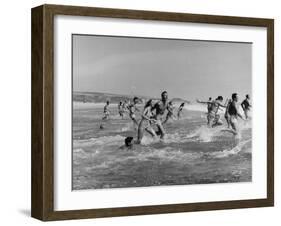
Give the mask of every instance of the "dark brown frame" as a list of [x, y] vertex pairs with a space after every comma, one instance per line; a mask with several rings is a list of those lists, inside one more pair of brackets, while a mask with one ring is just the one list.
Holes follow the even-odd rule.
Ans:
[[[274, 206], [274, 20], [270, 19], [237, 17], [221, 16], [190, 14], [131, 10], [120, 9], [98, 8], [53, 5], [43, 5], [32, 9], [32, 170], [32, 188], [31, 213], [32, 217], [45, 221], [56, 220], [108, 217], [182, 212], [195, 211], [227, 209]], [[184, 203], [164, 205], [145, 206], [114, 208], [90, 209], [63, 211], [54, 211], [54, 191], [53, 144], [54, 107], [53, 102], [54, 88], [53, 69], [54, 65], [53, 60], [54, 15], [65, 15], [119, 18], [149, 20], [186, 22], [250, 26], [263, 27], [267, 28], [267, 199], [260, 199], [195, 203]]]

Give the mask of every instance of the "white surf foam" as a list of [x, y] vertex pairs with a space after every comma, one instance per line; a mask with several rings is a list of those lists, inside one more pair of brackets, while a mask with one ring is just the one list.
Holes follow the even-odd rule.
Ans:
[[226, 149], [222, 151], [218, 151], [206, 154], [209, 156], [217, 158], [223, 158], [227, 157], [231, 155], [235, 155], [239, 153], [243, 150], [243, 148], [247, 143], [251, 141], [251, 139], [250, 139], [243, 141], [239, 142], [236, 146], [231, 149]]

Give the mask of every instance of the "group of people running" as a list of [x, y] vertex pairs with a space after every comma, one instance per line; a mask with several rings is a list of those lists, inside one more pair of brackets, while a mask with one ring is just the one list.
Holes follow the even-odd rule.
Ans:
[[[177, 110], [177, 117], [175, 117], [174, 110], [175, 112], [175, 107], [172, 101], [168, 101], [168, 95], [167, 91], [161, 92], [161, 99], [154, 103], [152, 99], [149, 100], [145, 103], [140, 122], [136, 118], [136, 111], [140, 112], [137, 105], [140, 101], [139, 97], [134, 97], [132, 102], [125, 101], [118, 104], [118, 110], [122, 120], [126, 111], [137, 128], [137, 141], [134, 143], [140, 144], [142, 140], [145, 131], [153, 137], [159, 136], [161, 140], [164, 138], [166, 133], [163, 125], [171, 119], [180, 119], [185, 103], [181, 103]], [[231, 127], [233, 135], [238, 133], [238, 126], [237, 121], [239, 117], [244, 120], [248, 118], [250, 116], [248, 114], [251, 106], [250, 103], [250, 99], [249, 95], [246, 95], [246, 99], [241, 103], [245, 116], [245, 119], [243, 117], [239, 112], [238, 99], [238, 93], [233, 93], [231, 99], [227, 100], [225, 104], [223, 104], [223, 97], [219, 96], [214, 100], [210, 97], [208, 101], [203, 101], [197, 100], [197, 102], [203, 104], [207, 104], [207, 126], [212, 127], [219, 126], [223, 124], [222, 120], [220, 119], [219, 108], [225, 108], [225, 113], [224, 115], [229, 129]], [[110, 112], [109, 109], [109, 100], [104, 107], [104, 115], [103, 120], [109, 119]], [[125, 139], [125, 145], [128, 146], [132, 145], [133, 137], [129, 137]]]
[[198, 104], [199, 103], [207, 104], [207, 124], [209, 127], [213, 127], [222, 125], [223, 123], [218, 112], [220, 108], [225, 108], [225, 111], [224, 116], [227, 123], [227, 127], [232, 129], [233, 134], [237, 134], [238, 132], [238, 118], [241, 118], [243, 120], [247, 120], [249, 117], [249, 112], [251, 107], [250, 100], [250, 96], [247, 94], [245, 99], [242, 101], [241, 106], [244, 112], [245, 118], [239, 113], [238, 97], [238, 93], [233, 93], [231, 97], [231, 99], [227, 99], [225, 104], [221, 104], [223, 103], [223, 97], [219, 96], [214, 100], [210, 97], [208, 101], [203, 101], [197, 100]]
[[[136, 126], [138, 131], [137, 140], [135, 143], [141, 143], [144, 133], [144, 131], [148, 132], [151, 136], [155, 137], [160, 136], [161, 139], [163, 139], [166, 133], [163, 125], [171, 119], [180, 119], [185, 103], [181, 103], [177, 110], [176, 117], [174, 112], [175, 108], [173, 101], [168, 101], [168, 95], [167, 91], [161, 92], [161, 99], [156, 102], [156, 103], [151, 99], [146, 102], [141, 116], [141, 120], [139, 122], [136, 118], [136, 112], [140, 112], [137, 106], [141, 100], [137, 97], [133, 98], [132, 102], [125, 101], [118, 104], [119, 115], [123, 118], [125, 113], [127, 112], [130, 118]], [[109, 119], [110, 112], [109, 109], [109, 100], [104, 107], [104, 115], [103, 120]], [[153, 128], [156, 127], [156, 130]]]

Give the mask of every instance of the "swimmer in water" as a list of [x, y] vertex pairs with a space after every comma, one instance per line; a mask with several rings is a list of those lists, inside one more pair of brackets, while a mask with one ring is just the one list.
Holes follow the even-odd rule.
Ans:
[[119, 149], [125, 150], [129, 150], [133, 148], [134, 140], [134, 138], [132, 137], [126, 137], [124, 141], [125, 144], [120, 147]]
[[177, 114], [178, 119], [182, 118], [181, 117], [181, 113], [183, 110], [185, 103], [184, 102], [179, 106]]
[[104, 118], [103, 116], [102, 120], [108, 120], [109, 118], [110, 113], [109, 108], [109, 101], [106, 101], [106, 105], [104, 107]]
[[149, 133], [152, 137], [156, 137], [157, 136], [153, 128], [152, 129], [152, 124], [153, 124], [157, 121], [151, 117], [153, 117], [152, 108], [152, 99], [151, 99], [145, 104], [144, 109], [142, 115], [142, 117], [138, 127], [138, 139], [136, 143], [138, 143], [140, 144], [142, 140], [144, 132], [144, 130]]
[[161, 139], [163, 139], [165, 136], [165, 130], [162, 124], [163, 116], [164, 118], [164, 113], [166, 112], [168, 104], [168, 95], [167, 91], [165, 91], [161, 93], [161, 100], [156, 103], [152, 108], [152, 111], [156, 110], [155, 111], [155, 113], [153, 117], [156, 121], [156, 123], [155, 123], [158, 129], [159, 130], [155, 133], [158, 134], [159, 134]]
[[229, 104], [228, 109], [229, 119], [230, 125], [232, 129], [234, 134], [237, 135], [239, 132], [238, 121], [238, 117], [244, 120], [241, 114], [239, 113], [238, 108], [238, 95], [237, 93], [233, 93], [232, 95], [232, 99], [230, 103]]
[[250, 97], [247, 93], [246, 98], [247, 99], [243, 100], [243, 102], [241, 104], [243, 110], [245, 115], [245, 118], [248, 119], [249, 115], [248, 117], [249, 110], [250, 112], [250, 107], [252, 107], [250, 103], [249, 104], [250, 98]]

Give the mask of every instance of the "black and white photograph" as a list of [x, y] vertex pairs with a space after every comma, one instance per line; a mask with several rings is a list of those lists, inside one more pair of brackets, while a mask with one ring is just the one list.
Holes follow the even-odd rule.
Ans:
[[220, 41], [111, 36], [80, 34], [72, 34], [72, 189], [76, 190], [185, 185], [224, 183], [252, 182], [252, 84], [252, 42], [226, 42]]

